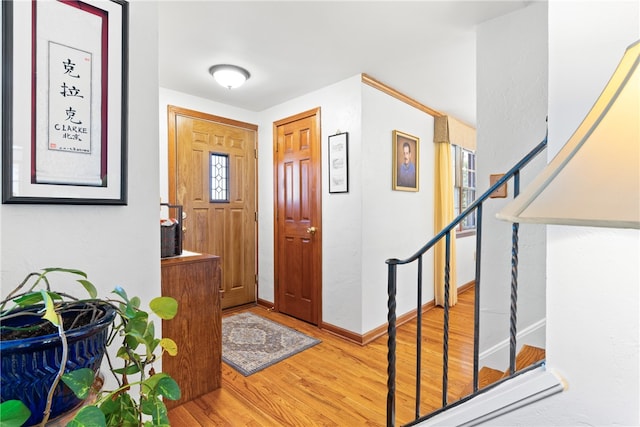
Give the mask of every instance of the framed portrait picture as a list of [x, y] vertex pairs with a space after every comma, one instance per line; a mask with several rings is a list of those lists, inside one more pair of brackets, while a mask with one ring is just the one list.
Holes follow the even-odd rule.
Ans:
[[329, 193], [343, 193], [348, 192], [348, 183], [349, 179], [348, 174], [348, 133], [344, 132], [329, 136], [328, 141], [329, 139], [329, 163], [328, 167], [329, 173]]
[[3, 36], [2, 145], [3, 154], [2, 203], [103, 204], [126, 204], [127, 108], [128, 2], [119, 0], [85, 0], [79, 1], [2, 1]]
[[412, 191], [417, 192], [419, 189], [419, 138], [394, 129], [392, 146], [393, 152], [393, 163], [392, 174], [393, 190], [404, 191]]

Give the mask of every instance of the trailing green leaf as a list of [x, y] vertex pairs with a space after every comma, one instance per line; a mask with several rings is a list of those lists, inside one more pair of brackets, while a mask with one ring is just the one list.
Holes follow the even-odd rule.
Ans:
[[138, 406], [129, 394], [119, 394], [116, 398], [105, 403], [100, 408], [105, 415], [107, 426], [134, 427], [139, 426]]
[[159, 344], [168, 354], [172, 356], [176, 356], [178, 352], [178, 347], [174, 340], [173, 340], [169, 338], [162, 338], [159, 343]]
[[19, 400], [10, 400], [0, 403], [0, 425], [4, 427], [19, 427], [23, 425], [31, 415], [31, 413], [27, 406]]
[[85, 278], [85, 279], [88, 277], [86, 273], [82, 271], [76, 269], [72, 269], [56, 267], [50, 268], [52, 267], [48, 268], [44, 268], [43, 271], [42, 276], [43, 276], [51, 272], [62, 272], [72, 274], [79, 275]]
[[78, 398], [84, 400], [89, 396], [92, 385], [95, 379], [95, 375], [94, 371], [88, 368], [83, 368], [65, 373], [62, 377], [62, 381], [71, 389]]
[[122, 287], [118, 286], [116, 286], [113, 291], [112, 293], [114, 293], [121, 297], [125, 302], [125, 303], [128, 302], [128, 298], [126, 292]]
[[160, 339], [153, 337], [152, 338], [148, 344], [148, 348], [151, 353], [154, 353], [161, 341]]
[[86, 290], [89, 294], [91, 299], [92, 298], [96, 298], [97, 296], [97, 290], [93, 284], [90, 281], [86, 280], [80, 279], [78, 280], [77, 280]]
[[146, 343], [150, 343], [153, 338], [154, 338], [155, 334], [155, 327], [153, 321], [149, 321], [146, 326], [145, 330], [143, 334]]
[[131, 297], [129, 302], [132, 307], [136, 309], [139, 309], [141, 302], [140, 298], [136, 296], [132, 297]]
[[165, 374], [158, 382], [155, 389], [157, 394], [161, 395], [165, 398], [171, 400], [177, 400], [181, 398], [181, 391], [179, 386], [175, 380], [169, 376]]
[[155, 339], [155, 329], [153, 321], [149, 321], [143, 335], [143, 342], [146, 348], [146, 354], [147, 358], [151, 359], [159, 341]]
[[115, 368], [114, 367], [113, 372], [120, 375], [124, 374], [128, 375], [132, 375], [136, 374], [140, 372], [140, 370], [137, 365], [133, 364], [123, 368]]
[[[28, 307], [30, 306], [44, 303], [42, 291], [35, 291], [23, 295], [12, 300], [17, 305], [21, 307]], [[58, 293], [49, 291], [48, 292], [44, 291], [50, 296], [51, 300], [58, 301], [64, 299]]]
[[86, 406], [82, 408], [68, 424], [66, 424], [66, 427], [106, 427], [106, 419], [104, 414], [98, 407], [94, 406]]
[[124, 328], [126, 344], [134, 350], [138, 347], [139, 344], [144, 343], [144, 334], [147, 328], [147, 317], [146, 312], [144, 316], [139, 315], [129, 320]]
[[171, 297], [157, 297], [150, 301], [149, 305], [151, 309], [156, 315], [162, 319], [167, 320], [173, 319], [177, 313], [178, 309], [178, 305], [177, 300]]
[[150, 398], [143, 398], [141, 404], [142, 412], [147, 415], [151, 415], [152, 419], [152, 423], [151, 425], [155, 426], [168, 425], [169, 421], [165, 404], [157, 397]]
[[144, 394], [156, 394], [156, 391], [155, 391], [160, 380], [165, 377], [169, 377], [168, 374], [160, 372], [162, 373], [157, 373], [151, 376], [142, 382], [142, 389]]
[[41, 290], [42, 297], [45, 304], [45, 312], [42, 317], [43, 319], [47, 320], [56, 326], [59, 326], [60, 322], [53, 303], [51, 296], [45, 290]]
[[116, 357], [119, 358], [123, 359], [126, 361], [130, 360], [129, 354], [126, 347], [123, 346], [119, 348], [116, 354]]

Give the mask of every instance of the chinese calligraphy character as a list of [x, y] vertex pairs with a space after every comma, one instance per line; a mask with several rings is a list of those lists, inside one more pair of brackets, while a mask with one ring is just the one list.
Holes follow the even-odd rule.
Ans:
[[66, 111], [65, 109], [66, 117], [65, 121], [66, 120], [70, 121], [71, 123], [78, 124], [82, 124], [82, 121], [76, 120], [74, 120], [76, 114], [76, 110], [70, 107]]
[[74, 86], [67, 86], [66, 82], [61, 85], [62, 91], [59, 93], [64, 97], [75, 97], [84, 98], [84, 96], [80, 95], [80, 89], [79, 89]]
[[77, 74], [73, 74], [71, 73], [75, 71], [75, 65], [77, 65], [70, 60], [72, 59], [67, 58], [67, 60], [63, 62], [63, 66], [65, 70], [64, 74], [68, 74], [70, 77], [79, 78], [81, 77]]

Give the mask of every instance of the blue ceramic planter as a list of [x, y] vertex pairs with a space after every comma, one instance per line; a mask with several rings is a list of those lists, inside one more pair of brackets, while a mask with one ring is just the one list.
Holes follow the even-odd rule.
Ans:
[[[47, 398], [48, 391], [56, 376], [60, 366], [62, 347], [60, 339], [57, 334], [15, 340], [0, 341], [1, 368], [0, 373], [0, 398], [1, 402], [14, 399], [22, 401], [31, 411], [31, 416], [24, 425], [34, 425], [42, 420]], [[115, 309], [105, 302], [98, 307], [105, 314], [96, 323], [66, 331], [68, 346], [68, 361], [66, 365], [66, 372], [86, 367], [98, 372], [105, 350], [108, 333], [108, 328], [115, 318]], [[72, 409], [82, 403], [61, 380], [55, 391], [50, 420]], [[31, 324], [40, 317], [35, 315], [16, 317], [3, 322], [3, 326], [21, 326]]]

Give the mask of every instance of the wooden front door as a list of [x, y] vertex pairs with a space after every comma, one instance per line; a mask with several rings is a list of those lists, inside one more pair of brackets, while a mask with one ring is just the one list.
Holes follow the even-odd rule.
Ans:
[[256, 251], [257, 234], [256, 187], [256, 138], [257, 126], [170, 106], [169, 111], [169, 191], [170, 203], [182, 205], [185, 216], [182, 225], [184, 232], [183, 249], [190, 251], [221, 256], [221, 284], [222, 296], [221, 305], [223, 309], [256, 301], [257, 256]]
[[320, 109], [315, 109], [274, 123], [275, 152], [274, 157], [276, 176], [275, 250], [276, 310], [316, 325], [320, 324], [321, 304], [322, 263], [321, 190], [321, 164]]

